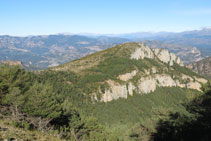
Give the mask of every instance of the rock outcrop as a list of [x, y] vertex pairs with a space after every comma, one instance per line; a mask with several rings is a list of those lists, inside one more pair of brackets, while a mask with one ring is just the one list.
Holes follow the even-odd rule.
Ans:
[[159, 59], [163, 62], [170, 65], [171, 66], [173, 66], [174, 63], [176, 63], [182, 66], [184, 66], [184, 65], [180, 59], [180, 58], [175, 55], [176, 54], [171, 53], [167, 50], [163, 49], [153, 49], [155, 54], [158, 58]]
[[142, 41], [143, 43], [151, 48], [159, 48], [166, 49], [171, 52], [173, 53], [181, 59], [184, 64], [189, 64], [203, 59], [204, 58], [200, 51], [195, 47], [186, 45], [176, 44], [169, 43], [155, 40], [154, 41], [150, 40], [152, 41], [144, 40], [146, 41]]
[[190, 82], [185, 86], [188, 86], [186, 87], [190, 89], [194, 89], [200, 91], [201, 91], [201, 84], [198, 82]]
[[146, 56], [146, 58], [150, 58], [153, 59], [154, 58], [154, 54], [150, 48], [146, 46], [142, 45], [144, 44], [138, 44], [142, 47], [136, 49], [134, 53], [132, 53], [130, 58], [132, 59], [136, 59], [136, 60], [140, 59], [144, 59]]
[[191, 69], [196, 72], [205, 76], [211, 78], [211, 57], [207, 57], [209, 58], [206, 58], [197, 62], [190, 64], [185, 67], [188, 67], [190, 69]]
[[127, 98], [129, 93], [130, 96], [131, 95], [133, 95], [133, 89], [135, 88], [130, 82], [127, 88], [127, 85], [122, 85], [112, 80], [108, 80], [107, 83], [109, 84], [110, 88], [105, 90], [105, 92], [102, 96], [101, 101], [106, 102], [107, 102], [121, 98]]
[[169, 64], [167, 65], [173, 66], [174, 63], [176, 63], [182, 66], [184, 66], [183, 62], [181, 61], [179, 57], [178, 57], [174, 54], [169, 52], [168, 50], [164, 49], [152, 49], [140, 43], [139, 45], [142, 47], [136, 49], [135, 52], [132, 53], [130, 58], [132, 59], [136, 59], [137, 60], [147, 58], [154, 59], [156, 57], [161, 61], [164, 63]]
[[130, 94], [131, 96], [134, 94], [134, 90], [136, 93], [143, 94], [147, 94], [155, 91], [157, 87], [174, 87], [187, 88], [196, 90], [201, 91], [201, 82], [206, 82], [206, 79], [201, 78], [197, 80], [201, 80], [199, 81], [195, 80], [191, 78], [191, 80], [188, 76], [184, 75], [183, 74], [182, 81], [186, 80], [190, 80], [189, 81], [188, 83], [184, 83], [179, 80], [174, 80], [171, 76], [164, 74], [155, 74], [157, 75], [145, 77], [141, 78], [139, 82], [135, 85], [131, 82], [129, 82], [125, 84], [120, 84], [112, 80], [108, 80], [107, 82], [109, 85], [109, 86], [102, 95], [101, 101], [106, 102], [107, 102], [121, 98], [125, 98], [126, 99]]

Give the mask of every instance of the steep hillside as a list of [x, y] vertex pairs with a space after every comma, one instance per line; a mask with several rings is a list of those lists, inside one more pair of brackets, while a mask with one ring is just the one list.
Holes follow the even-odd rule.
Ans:
[[134, 93], [144, 94], [148, 93], [153, 92], [159, 87], [177, 87], [194, 89], [200, 91], [201, 83], [206, 83], [206, 80], [202, 78], [198, 75], [190, 70], [185, 68], [181, 60], [174, 54], [164, 49], [151, 49], [143, 44], [139, 43], [126, 43], [85, 57], [78, 60], [73, 61], [57, 67], [51, 68], [51, 70], [62, 71], [70, 71], [76, 73], [81, 78], [79, 83], [83, 83], [85, 89], [90, 89], [89, 94], [94, 99], [97, 101], [102, 101], [106, 102], [121, 98], [126, 98], [130, 95], [134, 95]]
[[187, 65], [187, 67], [198, 73], [210, 78], [211, 78], [211, 57], [207, 57], [209, 58], [206, 58], [200, 61]]

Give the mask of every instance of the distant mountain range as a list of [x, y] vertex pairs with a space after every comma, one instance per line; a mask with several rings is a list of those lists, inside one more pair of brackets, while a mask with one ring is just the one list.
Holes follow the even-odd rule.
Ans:
[[114, 37], [104, 37], [92, 38], [83, 36], [73, 35], [51, 35], [47, 36], [40, 36], [20, 37], [4, 36], [0, 36], [0, 60], [21, 61], [26, 68], [33, 69], [43, 69], [49, 67], [55, 66], [84, 56], [113, 46], [121, 43], [128, 42], [131, 40]]
[[188, 31], [179, 33], [165, 32], [152, 33], [150, 32], [141, 32], [126, 34], [87, 34], [73, 35], [63, 34], [43, 36], [13, 37], [15, 36], [0, 36], [0, 61], [21, 61], [26, 68], [31, 69], [43, 69], [65, 63], [75, 59], [77, 59], [89, 54], [109, 48], [122, 43], [135, 41], [138, 42], [143, 42], [147, 45], [152, 48], [164, 48], [174, 53], [181, 58], [184, 63], [187, 64], [195, 62], [207, 57], [211, 56], [211, 28], [205, 28], [201, 30]]
[[110, 35], [113, 37], [120, 37], [129, 39], [137, 41], [144, 40], [157, 40], [171, 44], [183, 45], [188, 46], [192, 46], [198, 48], [201, 52], [203, 56], [211, 56], [211, 28], [202, 28], [204, 29], [189, 31], [181, 32], [177, 33], [169, 32], [160, 32], [156, 33], [150, 32], [141, 32], [125, 34], [117, 35]]

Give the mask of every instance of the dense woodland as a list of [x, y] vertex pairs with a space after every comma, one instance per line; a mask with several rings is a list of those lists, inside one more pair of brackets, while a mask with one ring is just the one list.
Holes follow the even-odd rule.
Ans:
[[104, 132], [102, 127], [96, 123], [96, 120], [92, 117], [87, 117], [85, 118], [78, 108], [81, 105], [89, 101], [83, 94], [83, 93], [77, 90], [78, 88], [70, 85], [66, 83], [66, 79], [70, 79], [75, 82], [75, 76], [71, 74], [61, 73], [48, 72], [35, 74], [31, 72], [27, 72], [17, 66], [1, 66], [0, 71], [0, 87], [1, 117], [4, 118], [9, 117], [16, 122], [16, 126], [22, 128], [26, 128], [30, 130], [36, 129], [44, 131], [57, 130], [61, 138], [70, 138], [70, 137], [74, 140], [84, 139], [85, 140], [96, 137], [103, 140], [107, 136], [103, 136]]
[[[88, 95], [84, 93], [91, 91], [91, 87], [85, 85], [89, 79], [83, 79], [74, 73], [69, 71], [63, 72], [57, 71], [45, 71], [29, 72], [17, 66], [12, 66], [2, 65], [0, 68], [0, 116], [1, 120], [8, 119], [12, 120], [15, 127], [27, 130], [38, 130], [47, 133], [52, 132], [61, 138], [75, 140], [139, 140], [145, 139], [154, 140], [190, 140], [194, 139], [206, 141], [211, 139], [210, 134], [211, 120], [211, 86], [209, 83], [203, 87], [204, 94], [185, 89], [173, 88], [159, 89], [156, 94], [141, 95], [137, 95], [130, 97], [126, 100], [122, 99], [108, 103], [93, 103]], [[124, 135], [119, 131], [124, 130]], [[128, 131], [125, 130], [127, 127]]]

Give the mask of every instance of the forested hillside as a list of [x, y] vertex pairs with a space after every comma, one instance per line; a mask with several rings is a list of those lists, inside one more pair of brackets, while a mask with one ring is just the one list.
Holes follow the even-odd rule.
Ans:
[[[187, 129], [190, 135], [192, 131], [200, 131], [204, 134], [195, 134], [199, 139], [203, 139], [210, 129], [208, 128], [203, 128], [204, 126], [209, 127], [210, 123], [207, 116], [209, 116], [209, 103], [210, 85], [204, 86], [205, 95], [199, 92], [193, 90], [177, 88], [160, 88], [154, 92], [146, 95], [141, 95], [137, 94], [126, 99], [121, 99], [107, 103], [92, 103], [89, 97], [83, 94], [79, 86], [77, 87], [71, 84], [69, 81], [77, 81], [78, 79], [76, 75], [70, 73], [60, 72], [38, 72], [36, 73], [28, 72], [16, 66], [1, 66], [0, 68], [1, 112], [1, 125], [0, 138], [16, 138], [21, 139], [26, 138], [30, 139], [33, 131], [35, 139], [39, 134], [44, 138], [52, 138], [56, 140], [56, 136], [61, 139], [82, 140], [150, 140], [151, 134], [155, 140], [162, 140], [170, 135], [174, 134], [175, 138], [179, 139], [183, 137], [181, 133], [176, 131], [181, 129], [186, 131], [186, 123], [188, 126], [194, 124], [194, 125]], [[8, 136], [7, 133], [15, 127], [17, 131], [24, 129], [25, 136], [19, 136], [14, 133]], [[200, 130], [194, 129], [195, 125], [195, 121], [199, 121], [196, 126], [200, 126]], [[34, 130], [44, 131], [46, 135], [37, 132], [36, 134]], [[207, 120], [200, 120], [199, 118], [206, 118]], [[177, 115], [175, 118], [171, 117], [175, 114]], [[175, 129], [171, 127], [174, 124]], [[205, 139], [209, 139], [208, 135]], [[12, 121], [14, 122], [8, 122], [7, 120]], [[8, 125], [4, 128], [6, 123]], [[157, 124], [160, 119], [161, 121]]]
[[[33, 72], [27, 71], [17, 66], [2, 65], [0, 68], [0, 105], [1, 121], [0, 127], [1, 139], [10, 138], [24, 139], [13, 133], [14, 129], [25, 134], [24, 138], [33, 139], [30, 133], [34, 132], [34, 138], [41, 139], [38, 136], [40, 131], [44, 133], [42, 137], [46, 139], [54, 138], [60, 140], [64, 139], [67, 140], [106, 140], [110, 141], [121, 140], [143, 140], [160, 139], [160, 135], [165, 134], [160, 131], [162, 121], [172, 119], [168, 116], [178, 113], [185, 116], [187, 119], [197, 119], [202, 113], [199, 111], [193, 112], [188, 109], [186, 105], [191, 102], [195, 103], [196, 99], [200, 99], [204, 97], [202, 90], [209, 93], [210, 85], [205, 86], [200, 89], [207, 81], [206, 79], [184, 67], [180, 59], [173, 54], [163, 49], [150, 49], [142, 44], [132, 43], [127, 43], [85, 57], [65, 64], [57, 67], [50, 68], [46, 70]], [[202, 107], [196, 107], [197, 110]], [[188, 121], [192, 124], [192, 120]]]

